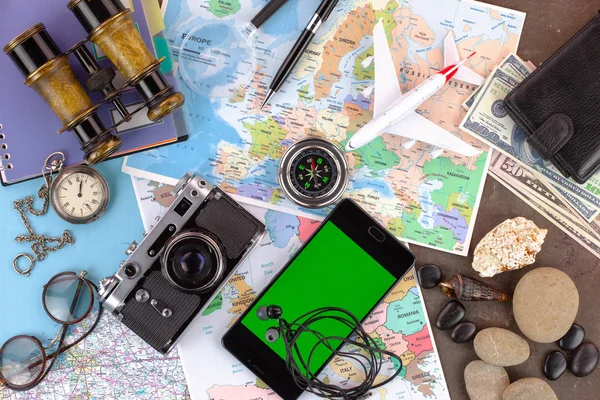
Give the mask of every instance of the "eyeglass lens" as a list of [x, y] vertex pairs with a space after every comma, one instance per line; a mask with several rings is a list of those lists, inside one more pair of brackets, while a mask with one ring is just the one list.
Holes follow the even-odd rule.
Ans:
[[0, 354], [0, 371], [6, 381], [10, 384], [18, 386], [24, 386], [33, 383], [40, 375], [44, 366], [43, 357], [43, 350], [37, 342], [31, 338], [25, 337], [18, 337], [6, 343]]
[[65, 324], [70, 324], [76, 321], [83, 319], [90, 310], [93, 300], [93, 296], [88, 285], [83, 279], [76, 275], [62, 275], [54, 278], [48, 283], [44, 298], [44, 303], [49, 314], [56, 320]]

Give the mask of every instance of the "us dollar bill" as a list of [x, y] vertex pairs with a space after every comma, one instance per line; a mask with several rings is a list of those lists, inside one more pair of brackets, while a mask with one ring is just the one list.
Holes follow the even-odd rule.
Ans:
[[570, 193], [566, 192], [561, 188], [553, 185], [553, 187], [559, 195], [581, 215], [588, 223], [592, 223], [598, 220], [600, 216], [600, 208], [595, 207], [591, 204], [585, 201], [578, 198]]
[[530, 167], [539, 173], [553, 185], [596, 208], [600, 208], [600, 173], [591, 177], [586, 184], [579, 184], [572, 180], [563, 176], [550, 162], [543, 159], [526, 141], [528, 136], [509, 116], [504, 103], [506, 96], [521, 82], [497, 67], [483, 86], [482, 91], [460, 125], [461, 129], [485, 142], [502, 153], [509, 156]]
[[[499, 64], [499, 68], [516, 79], [523, 79], [529, 75], [533, 70], [530, 64], [526, 63], [522, 60], [515, 54], [511, 53]], [[482, 85], [471, 94], [468, 99], [464, 102], [462, 106], [467, 110], [471, 108], [476, 99], [481, 92], [483, 85]]]
[[560, 212], [571, 220], [576, 221], [578, 225], [583, 227], [589, 231], [593, 238], [600, 246], [600, 228], [597, 224], [593, 223], [595, 220], [589, 221], [584, 218], [574, 210], [573, 206], [564, 199], [559, 192], [535, 172], [503, 154], [495, 152], [492, 157], [490, 165], [490, 171], [492, 171], [505, 182], [516, 188], [521, 192], [527, 194], [532, 201], [539, 202], [543, 202]]
[[594, 232], [572, 220], [571, 217], [561, 212], [542, 201], [540, 201], [530, 193], [509, 181], [503, 180], [507, 175], [500, 173], [498, 176], [498, 171], [490, 169], [489, 174], [510, 191], [556, 226], [593, 254], [600, 259], [600, 245]]

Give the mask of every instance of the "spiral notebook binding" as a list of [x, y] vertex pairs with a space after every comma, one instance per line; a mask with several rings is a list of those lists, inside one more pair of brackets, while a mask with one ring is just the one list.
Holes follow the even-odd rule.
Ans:
[[0, 122], [0, 171], [3, 171], [12, 169], [13, 165], [9, 163], [10, 155], [8, 151], [8, 145], [6, 142], [6, 134], [4, 133], [2, 124]]

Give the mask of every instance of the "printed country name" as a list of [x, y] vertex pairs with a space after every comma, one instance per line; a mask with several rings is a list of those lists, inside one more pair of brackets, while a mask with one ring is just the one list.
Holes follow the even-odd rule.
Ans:
[[254, 300], [254, 296], [251, 295], [254, 293], [249, 293], [250, 296], [249, 297], [242, 300], [232, 301], [232, 305], [235, 307], [240, 306], [249, 306]]
[[457, 221], [460, 219], [456, 217], [449, 214], [443, 213], [439, 213], [438, 215], [443, 218], [445, 219], [449, 219]]
[[412, 376], [412, 380], [414, 381], [418, 379], [422, 379], [427, 378], [431, 376], [429, 372], [422, 372], [424, 373], [414, 375]]
[[228, 281], [231, 283], [233, 283], [245, 280], [245, 276], [241, 275], [235, 275]]
[[233, 3], [228, 1], [218, 0], [218, 4], [224, 7], [225, 8], [232, 9], [234, 8], [234, 4]]
[[430, 336], [428, 333], [427, 335], [419, 336], [415, 338], [415, 341], [421, 341], [428, 340], [426, 341], [430, 340]]
[[412, 316], [419, 315], [420, 313], [420, 311], [416, 310], [405, 313], [400, 314], [396, 317], [399, 319], [406, 318]]
[[465, 210], [469, 209], [469, 207], [463, 204], [457, 203], [452, 203], [452, 206], [458, 208], [464, 209]]
[[403, 282], [405, 282], [414, 281], [415, 279], [414, 275], [408, 275], [410, 276], [406, 276], [403, 278]]
[[[422, 77], [425, 78], [430, 78], [431, 74], [428, 75], [424, 73], [418, 72], [410, 68], [406, 68], [402, 67], [399, 71], [407, 76], [415, 76], [418, 78]], [[463, 82], [452, 80], [447, 84], [456, 88], [470, 90], [474, 90], [479, 86], [467, 84]]]
[[309, 49], [308, 48], [305, 52], [305, 53], [313, 55], [317, 57], [321, 56], [321, 54], [323, 53], [319, 52]]
[[468, 176], [460, 174], [454, 172], [448, 171], [447, 174], [448, 175], [453, 177], [460, 178], [465, 180], [469, 180], [470, 178]]
[[353, 46], [356, 46], [356, 42], [352, 40], [345, 38], [339, 38], [338, 41], [344, 43], [349, 44]]

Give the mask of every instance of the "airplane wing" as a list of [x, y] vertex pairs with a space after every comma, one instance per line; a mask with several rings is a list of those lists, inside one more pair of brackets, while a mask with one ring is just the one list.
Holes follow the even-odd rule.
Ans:
[[395, 135], [397, 135], [434, 145], [466, 156], [472, 156], [480, 154], [481, 152], [454, 135], [448, 132], [431, 121], [415, 112], [411, 115], [403, 119], [399, 123], [388, 128], [385, 132]]
[[402, 94], [398, 80], [396, 69], [393, 60], [382, 21], [380, 20], [374, 29], [373, 38], [374, 36], [374, 52], [375, 74], [375, 88], [374, 111], [374, 117], [376, 117], [390, 106], [394, 102], [400, 98]]
[[[449, 32], [444, 41], [444, 61], [445, 67], [459, 63], [461, 61], [455, 41], [453, 33]], [[461, 66], [454, 77], [454, 79], [469, 83], [480, 86], [485, 82], [485, 79], [481, 76], [465, 66]]]

